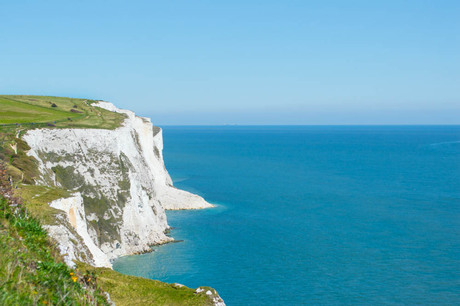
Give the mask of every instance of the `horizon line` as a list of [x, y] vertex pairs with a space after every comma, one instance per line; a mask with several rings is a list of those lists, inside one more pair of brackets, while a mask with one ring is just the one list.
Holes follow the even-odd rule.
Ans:
[[291, 127], [299, 126], [297, 127], [306, 126], [335, 126], [339, 127], [344, 126], [357, 126], [355, 127], [364, 126], [376, 126], [374, 127], [383, 126], [381, 127], [390, 126], [446, 126], [444, 127], [451, 126], [459, 126], [460, 128], [460, 123], [456, 124], [431, 124], [429, 123], [425, 124], [420, 124], [158, 124], [158, 126], [169, 126], [198, 127], [212, 126], [217, 127], [233, 127], [237, 126], [244, 127], [255, 127], [286, 126], [293, 126]]

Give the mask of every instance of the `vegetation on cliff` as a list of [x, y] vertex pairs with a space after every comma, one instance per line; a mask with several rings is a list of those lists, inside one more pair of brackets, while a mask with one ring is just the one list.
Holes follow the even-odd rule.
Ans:
[[93, 304], [104, 305], [108, 304], [105, 294], [98, 286], [96, 272], [73, 269], [66, 266], [54, 244], [48, 237], [39, 220], [31, 215], [23, 205], [22, 199], [15, 196], [10, 181], [2, 162], [0, 168], [0, 305], [19, 305], [42, 304], [65, 305]]
[[29, 184], [33, 183], [38, 174], [34, 159], [25, 154], [29, 148], [27, 144], [19, 138], [28, 130], [38, 128], [91, 128], [114, 129], [120, 126], [125, 117], [123, 114], [115, 113], [99, 108], [93, 106], [94, 100], [41, 96], [11, 95], [0, 95], [0, 159], [6, 161], [8, 173], [17, 184], [24, 183]]
[[[39, 175], [36, 160], [26, 154], [30, 147], [20, 138], [27, 130], [37, 128], [95, 128], [114, 129], [122, 123], [124, 115], [111, 112], [92, 106], [93, 100], [34, 96], [0, 96], [0, 163], [2, 164], [0, 198], [0, 304], [54, 304], [58, 305], [87, 304], [108, 304], [105, 293], [109, 293], [111, 301], [119, 305], [149, 304], [162, 305], [211, 305], [216, 292], [210, 288], [196, 291], [187, 287], [136, 277], [124, 275], [109, 269], [92, 267], [84, 263], [77, 263], [77, 270], [66, 266], [56, 247], [56, 243], [49, 238], [43, 226], [61, 222], [58, 217], [64, 212], [48, 206], [51, 201], [71, 195], [67, 190], [55, 187], [35, 185], [35, 180]], [[205, 293], [211, 291], [212, 295]]]

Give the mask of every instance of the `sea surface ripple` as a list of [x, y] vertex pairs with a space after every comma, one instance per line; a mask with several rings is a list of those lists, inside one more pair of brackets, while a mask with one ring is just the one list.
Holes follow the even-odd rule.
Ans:
[[198, 211], [168, 211], [169, 224], [174, 227], [170, 235], [182, 242], [156, 247], [154, 253], [120, 258], [113, 267], [120, 272], [196, 287], [206, 285], [216, 288], [228, 305], [377, 304], [460, 304], [460, 145], [460, 126], [276, 126], [254, 127], [228, 126], [224, 127], [164, 127], [164, 134], [166, 167], [177, 181], [175, 186], [203, 195], [209, 202], [219, 204], [216, 208]]

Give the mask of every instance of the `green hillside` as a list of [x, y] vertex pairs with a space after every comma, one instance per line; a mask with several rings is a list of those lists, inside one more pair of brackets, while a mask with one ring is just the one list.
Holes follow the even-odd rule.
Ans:
[[54, 244], [49, 238], [40, 221], [29, 213], [21, 198], [14, 195], [14, 190], [11, 186], [4, 167], [4, 163], [0, 162], [0, 305], [35, 305], [39, 304], [62, 305], [108, 305], [105, 295], [96, 282], [97, 277], [95, 272], [84, 271], [72, 269], [66, 266]]
[[119, 127], [125, 115], [112, 112], [92, 106], [95, 100], [69, 98], [45, 96], [5, 95], [0, 95], [0, 128], [6, 129], [13, 126], [26, 128], [45, 127], [43, 126], [66, 128], [66, 127], [85, 128], [94, 128], [113, 129]]
[[122, 123], [124, 115], [115, 113], [93, 106], [95, 100], [37, 96], [4, 96], [0, 97], [0, 305], [34, 305], [41, 304], [64, 305], [102, 305], [107, 304], [104, 292], [110, 293], [111, 301], [119, 305], [212, 305], [211, 299], [203, 292], [197, 293], [192, 289], [147, 279], [125, 275], [109, 269], [95, 268], [79, 262], [77, 270], [66, 267], [56, 247], [55, 242], [49, 239], [42, 224], [57, 224], [63, 212], [50, 207], [48, 203], [56, 199], [68, 196], [69, 192], [60, 188], [36, 185], [34, 180], [38, 175], [36, 160], [25, 153], [30, 147], [19, 137], [28, 130], [41, 127], [52, 128], [97, 128], [114, 129]]

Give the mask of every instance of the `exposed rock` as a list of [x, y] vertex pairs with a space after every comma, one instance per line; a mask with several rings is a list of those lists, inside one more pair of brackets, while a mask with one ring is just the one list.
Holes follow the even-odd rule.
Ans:
[[[174, 188], [170, 177], [165, 168], [162, 155], [163, 143], [161, 129], [153, 126], [148, 118], [137, 117], [130, 111], [117, 109], [112, 103], [100, 102], [92, 105], [127, 115], [123, 125], [115, 130], [93, 129], [40, 129], [30, 130], [22, 137], [31, 148], [28, 154], [36, 158], [39, 164], [40, 176], [37, 180], [39, 184], [61, 187], [74, 192], [71, 198], [54, 201], [51, 205], [64, 211], [73, 230], [80, 236], [87, 251], [87, 262], [96, 266], [110, 266], [110, 261], [117, 257], [149, 251], [151, 245], [163, 243], [173, 240], [164, 233], [168, 228], [164, 209], [194, 209], [212, 207], [202, 197]], [[59, 236], [60, 250], [66, 253], [69, 260], [78, 259], [78, 254], [71, 254], [80, 248], [70, 228], [65, 235], [65, 226], [47, 227], [53, 237]]]
[[220, 306], [224, 306], [226, 305], [222, 298], [219, 295], [216, 290], [208, 287], [199, 287], [195, 290], [195, 294], [204, 294], [210, 299], [213, 304], [213, 305]]
[[[107, 257], [95, 244], [88, 233], [86, 216], [85, 216], [83, 204], [83, 199], [80, 193], [76, 193], [73, 197], [60, 199], [54, 201], [50, 203], [51, 207], [62, 210], [66, 213], [70, 223], [73, 228], [82, 239], [84, 244], [90, 253], [86, 261], [90, 261], [94, 266], [103, 267], [112, 267], [112, 266]], [[59, 241], [60, 247], [69, 250], [73, 247], [70, 237], [67, 239], [61, 239], [64, 237], [56, 237], [58, 233], [62, 236], [62, 224], [56, 228], [49, 226], [48, 230], [55, 240]], [[64, 256], [65, 260], [69, 265], [73, 265], [72, 260], [77, 258], [72, 258], [72, 252], [66, 251]]]
[[[40, 175], [36, 182], [42, 185], [62, 187], [72, 192], [72, 196], [52, 201], [49, 206], [63, 211], [57, 217], [56, 224], [45, 226], [49, 233], [58, 243], [58, 247], [67, 265], [74, 266], [74, 260], [82, 261], [97, 267], [111, 267], [111, 261], [119, 256], [144, 253], [151, 250], [150, 245], [173, 241], [165, 233], [169, 228], [166, 220], [165, 209], [196, 209], [213, 207], [201, 197], [173, 187], [171, 178], [165, 168], [162, 154], [163, 144], [161, 128], [152, 126], [150, 119], [135, 116], [133, 112], [119, 109], [107, 102], [101, 102], [92, 105], [127, 115], [123, 125], [115, 130], [91, 129], [41, 129], [29, 130], [23, 137], [30, 147], [28, 154], [36, 158], [38, 162]], [[196, 288], [196, 294], [205, 294], [214, 305], [225, 306], [224, 302], [214, 289], [206, 287]], [[176, 283], [175, 287], [180, 288], [184, 286]]]

